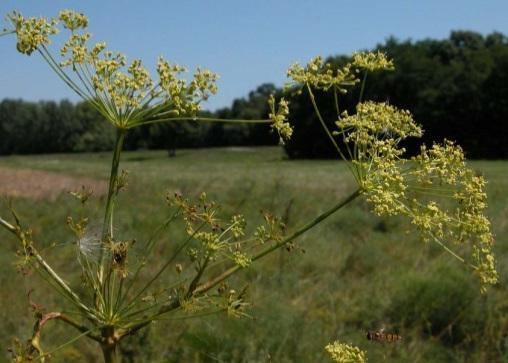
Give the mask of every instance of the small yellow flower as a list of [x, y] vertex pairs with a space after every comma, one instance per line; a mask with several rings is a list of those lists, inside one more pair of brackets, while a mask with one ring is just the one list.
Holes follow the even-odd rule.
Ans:
[[277, 111], [275, 108], [275, 99], [273, 95], [270, 95], [268, 102], [270, 110], [269, 117], [272, 121], [271, 128], [277, 130], [279, 137], [280, 144], [284, 144], [284, 140], [288, 140], [292, 137], [293, 130], [290, 124], [286, 121], [289, 114], [288, 102], [282, 97], [279, 102]]
[[70, 10], [62, 10], [59, 14], [59, 19], [64, 24], [64, 28], [68, 29], [72, 31], [81, 28], [86, 28], [88, 25], [88, 18], [84, 14], [80, 13]]
[[17, 38], [17, 42], [16, 47], [19, 52], [29, 55], [41, 45], [50, 44], [49, 36], [59, 33], [56, 27], [57, 23], [58, 23], [56, 19], [48, 19], [44, 17], [35, 17], [25, 18], [19, 13], [14, 11], [6, 16], [14, 26], [14, 28]]
[[386, 54], [378, 51], [377, 53], [371, 52], [359, 52], [353, 54], [353, 60], [352, 64], [354, 67], [364, 69], [371, 72], [379, 70], [393, 70], [394, 66], [393, 61], [387, 58]]
[[317, 89], [325, 90], [325, 91], [333, 87], [342, 93], [346, 93], [346, 87], [352, 86], [359, 82], [355, 74], [352, 70], [350, 62], [342, 67], [334, 69], [330, 63], [324, 63], [322, 57], [318, 56], [310, 60], [305, 68], [297, 63], [291, 66], [287, 72], [287, 77], [293, 81], [288, 85], [290, 86], [307, 85]]
[[365, 363], [367, 360], [365, 352], [354, 346], [341, 343], [338, 341], [334, 341], [336, 342], [326, 345], [325, 350], [330, 354], [332, 361], [339, 363]]
[[239, 266], [244, 268], [249, 266], [251, 262], [251, 260], [246, 254], [239, 251], [235, 251], [233, 254], [233, 259], [235, 263]]

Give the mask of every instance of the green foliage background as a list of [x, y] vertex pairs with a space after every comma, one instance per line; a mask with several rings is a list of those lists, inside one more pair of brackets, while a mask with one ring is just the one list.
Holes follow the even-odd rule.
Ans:
[[[468, 270], [432, 244], [425, 245], [403, 220], [379, 218], [368, 212], [368, 206], [360, 200], [300, 238], [291, 252], [282, 250], [237, 275], [230, 285], [237, 289], [249, 283], [248, 298], [253, 304], [249, 312], [252, 318], [239, 320], [220, 315], [194, 320], [160, 321], [141, 334], [131, 338], [121, 346], [126, 362], [326, 362], [324, 346], [335, 339], [354, 344], [367, 351], [371, 362], [492, 362], [508, 360], [507, 269], [508, 201], [506, 196], [508, 164], [502, 161], [471, 162], [473, 169], [484, 174], [488, 181], [489, 211], [497, 241], [495, 248], [501, 284], [481, 297], [475, 280]], [[120, 195], [117, 217], [119, 238], [136, 238], [140, 246], [150, 233], [166, 216], [164, 196], [167, 191], [179, 191], [194, 197], [205, 189], [210, 197], [222, 202], [225, 215], [237, 212], [245, 213], [251, 229], [261, 220], [260, 210], [272, 211], [285, 219], [291, 230], [351, 191], [354, 185], [343, 163], [332, 161], [289, 161], [279, 147], [264, 148], [226, 148], [177, 151], [176, 157], [168, 159], [165, 151], [127, 152], [121, 167], [130, 170], [128, 190]], [[60, 307], [53, 302], [61, 300], [36, 275], [26, 276], [16, 273], [12, 258], [15, 244], [4, 231], [0, 231], [0, 299], [2, 303], [0, 314], [0, 361], [8, 361], [5, 350], [13, 336], [28, 338], [33, 322], [26, 293], [33, 288], [32, 300], [50, 310]], [[77, 210], [77, 201], [64, 194], [55, 201], [15, 198], [12, 202], [23, 221], [38, 221], [33, 226], [36, 243], [47, 248], [41, 251], [63, 276], [75, 276], [74, 286], [79, 286], [79, 268], [72, 236], [65, 223], [66, 217]], [[0, 167], [35, 169], [107, 180], [110, 160], [108, 153], [0, 157]], [[95, 347], [83, 339], [54, 357], [56, 362], [96, 362]], [[157, 269], [179, 239], [179, 231], [175, 229], [165, 235], [146, 274]], [[48, 350], [74, 336], [75, 332], [52, 321], [54, 329], [45, 330], [44, 344]], [[365, 340], [366, 331], [383, 328], [403, 335], [403, 341], [396, 344], [378, 344]], [[101, 219], [102, 198], [93, 198], [91, 205], [91, 218]]]

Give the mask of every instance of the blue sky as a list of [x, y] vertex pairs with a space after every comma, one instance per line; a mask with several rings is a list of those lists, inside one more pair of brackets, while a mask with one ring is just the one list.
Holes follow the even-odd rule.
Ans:
[[[270, 0], [179, 0], [66, 1], [58, 0], [0, 0], [0, 16], [16, 8], [25, 15], [54, 16], [61, 9], [69, 8], [83, 12], [90, 17], [89, 29], [95, 41], [106, 40], [110, 49], [125, 52], [129, 58], [142, 58], [145, 64], [152, 66], [159, 55], [189, 67], [204, 66], [220, 74], [219, 92], [205, 107], [211, 109], [226, 106], [236, 97], [242, 97], [262, 83], [269, 81], [282, 86], [287, 67], [297, 61], [304, 62], [316, 55], [348, 54], [356, 50], [370, 48], [392, 35], [400, 39], [446, 38], [453, 29], [473, 30], [485, 34], [496, 30], [508, 35], [508, 0], [388, 0], [384, 1], [374, 0]], [[37, 55], [27, 57], [16, 52], [13, 36], [0, 38], [0, 98], [21, 98], [29, 100], [68, 98], [76, 102], [76, 98]]]

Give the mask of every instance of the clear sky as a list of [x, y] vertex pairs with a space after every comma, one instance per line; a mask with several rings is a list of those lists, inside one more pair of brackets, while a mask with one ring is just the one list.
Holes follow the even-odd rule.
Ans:
[[[228, 106], [235, 97], [242, 97], [262, 83], [269, 81], [282, 86], [287, 67], [297, 61], [304, 62], [316, 55], [348, 54], [355, 50], [371, 48], [392, 35], [400, 39], [446, 38], [453, 29], [471, 30], [486, 34], [496, 30], [508, 35], [508, 0], [313, 0], [182, 0], [178, 1], [164, 0], [90, 0], [86, 1], [40, 0], [0, 0], [0, 12], [2, 16], [15, 8], [27, 16], [37, 15], [54, 16], [61, 9], [73, 9], [86, 13], [90, 19], [89, 29], [95, 41], [106, 40], [110, 49], [122, 51], [130, 58], [142, 58], [145, 64], [153, 66], [159, 55], [189, 67], [204, 66], [220, 74], [219, 92], [205, 107], [211, 109]], [[0, 37], [0, 98], [22, 98], [28, 100], [50, 99], [55, 100], [66, 98], [76, 101], [77, 97], [54, 75], [38, 55], [27, 57], [15, 51], [15, 37]]]

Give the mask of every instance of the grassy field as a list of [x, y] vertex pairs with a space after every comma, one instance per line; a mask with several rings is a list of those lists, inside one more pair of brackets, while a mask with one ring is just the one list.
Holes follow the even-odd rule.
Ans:
[[[501, 283], [484, 296], [480, 296], [478, 286], [471, 273], [436, 246], [423, 243], [405, 220], [378, 218], [371, 213], [365, 202], [358, 200], [300, 238], [295, 249], [278, 251], [237, 275], [230, 283], [237, 288], [248, 284], [251, 318], [235, 319], [220, 315], [197, 319], [160, 322], [126, 342], [122, 349], [127, 362], [327, 362], [323, 346], [336, 339], [357, 345], [367, 351], [370, 362], [499, 362], [508, 360], [508, 291], [506, 287], [508, 248], [508, 163], [501, 161], [475, 161], [470, 165], [487, 178], [490, 204], [488, 212], [493, 224]], [[129, 170], [129, 186], [120, 197], [116, 218], [119, 238], [136, 239], [140, 245], [168, 214], [164, 195], [178, 191], [190, 196], [196, 196], [203, 191], [222, 204], [224, 214], [244, 213], [251, 229], [263, 220], [260, 211], [269, 211], [284, 217], [290, 231], [317, 215], [354, 190], [354, 184], [343, 163], [330, 161], [288, 161], [280, 148], [228, 148], [224, 149], [181, 150], [172, 159], [163, 151], [125, 152], [121, 168]], [[6, 350], [14, 336], [27, 339], [33, 323], [27, 295], [32, 288], [31, 300], [51, 310], [59, 308], [58, 299], [36, 275], [24, 276], [16, 271], [14, 263], [15, 242], [4, 232], [0, 230], [0, 303], [0, 361], [8, 361]], [[67, 215], [77, 215], [77, 202], [67, 194], [63, 193], [56, 198], [12, 197], [12, 204], [24, 222], [30, 222], [36, 239], [50, 261], [66, 276], [74, 276], [73, 284], [79, 287], [79, 267], [71, 234], [65, 223]], [[37, 170], [63, 176], [107, 180], [110, 154], [18, 156], [0, 158], [0, 169]], [[55, 357], [56, 362], [94, 362], [98, 359], [91, 343], [81, 340]], [[382, 328], [401, 335], [403, 340], [395, 344], [372, 343], [365, 338], [366, 331]], [[57, 325], [43, 340], [48, 350], [76, 334]], [[152, 265], [153, 269], [164, 262], [164, 256], [180, 231], [164, 236]], [[90, 220], [98, 222], [102, 216], [103, 196], [95, 196], [89, 211]], [[0, 215], [10, 217], [4, 202], [0, 208]], [[41, 181], [34, 177], [33, 186]]]

